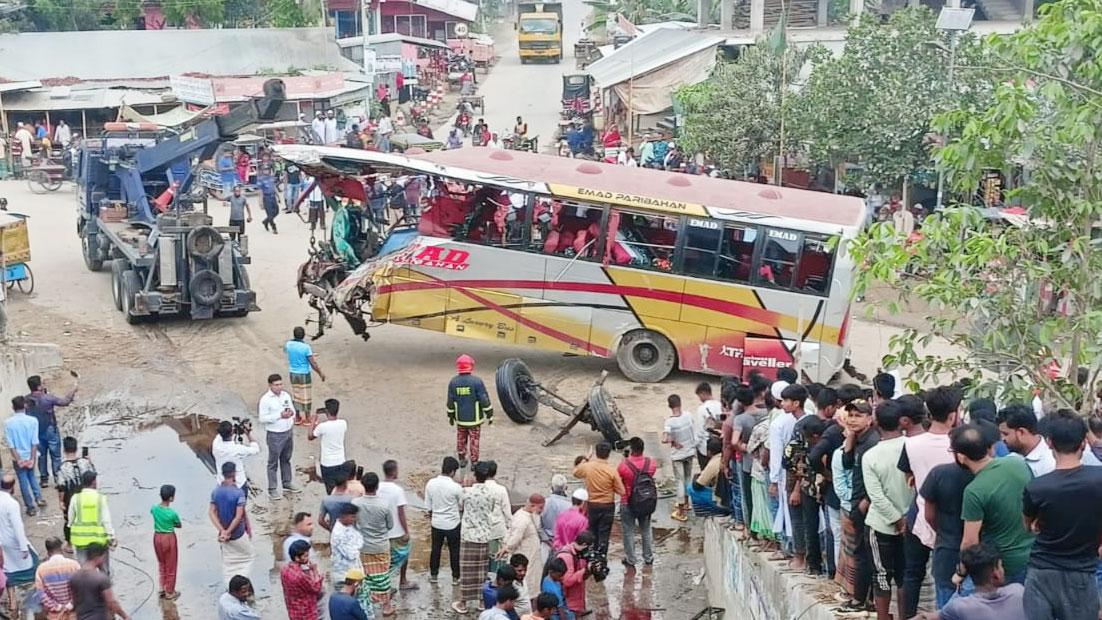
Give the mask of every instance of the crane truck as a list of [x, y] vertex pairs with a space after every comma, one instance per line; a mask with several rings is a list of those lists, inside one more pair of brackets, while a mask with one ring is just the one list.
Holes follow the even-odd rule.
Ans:
[[102, 136], [85, 140], [76, 167], [78, 203], [77, 231], [81, 239], [84, 262], [91, 272], [110, 266], [113, 302], [131, 324], [148, 317], [186, 316], [192, 319], [207, 319], [219, 316], [242, 316], [259, 309], [247, 273], [247, 238], [234, 228], [216, 226], [207, 211], [207, 193], [198, 180], [199, 163], [211, 158], [222, 144], [232, 141], [238, 132], [251, 125], [276, 119], [285, 98], [285, 86], [279, 79], [265, 82], [262, 96], [250, 100], [222, 116], [206, 119], [175, 133], [151, 124], [108, 123]]
[[517, 26], [519, 55], [523, 65], [530, 60], [545, 59], [559, 63], [563, 56], [563, 6], [561, 0], [526, 1], [522, 0], [517, 3]]

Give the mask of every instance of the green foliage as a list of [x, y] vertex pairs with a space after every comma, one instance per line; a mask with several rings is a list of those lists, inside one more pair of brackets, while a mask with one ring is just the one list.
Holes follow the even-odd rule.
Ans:
[[[990, 79], [983, 71], [957, 72], [956, 78], [950, 82], [946, 49], [951, 45], [948, 36], [935, 29], [935, 16], [927, 7], [897, 11], [885, 25], [874, 16], [865, 15], [849, 29], [843, 53], [838, 57], [824, 59], [815, 66], [800, 98], [793, 125], [813, 161], [830, 167], [845, 161], [860, 166], [855, 182], [866, 186], [877, 182], [896, 187], [902, 178], [933, 178], [931, 156], [925, 143], [933, 114], [961, 105], [968, 109], [982, 104], [990, 90]], [[981, 64], [982, 51], [974, 38], [966, 35], [957, 44], [957, 63]]]
[[756, 45], [746, 48], [736, 61], [719, 63], [710, 79], [702, 83], [678, 89], [676, 96], [684, 111], [684, 120], [680, 140], [690, 152], [703, 151], [721, 166], [737, 173], [762, 160], [768, 160], [777, 154], [780, 143], [781, 118], [788, 117], [798, 95], [794, 88], [800, 69], [811, 59], [821, 58], [828, 53], [821, 47], [797, 49], [794, 45], [780, 51], [763, 39]]
[[[591, 31], [611, 25], [609, 20], [613, 14], [620, 14], [633, 24], [647, 24], [665, 21], [696, 21], [697, 5], [695, 0], [585, 0], [585, 4], [592, 8], [593, 19], [587, 29]], [[710, 23], [719, 23], [719, 2], [716, 0], [710, 5], [709, 18]]]
[[[1028, 209], [1029, 218], [1018, 225], [997, 226], [983, 220], [973, 208], [951, 209], [924, 222], [920, 242], [904, 245], [887, 227], [875, 227], [849, 248], [859, 264], [864, 264], [857, 291], [876, 281], [893, 285], [901, 300], [920, 300], [930, 306], [928, 339], [939, 335], [964, 350], [958, 358], [934, 358], [915, 352], [916, 333], [892, 341], [892, 361], [915, 368], [918, 379], [937, 369], [973, 376], [985, 389], [1023, 398], [1031, 385], [1041, 387], [1049, 403], [1088, 411], [1092, 400], [1075, 382], [1079, 367], [1088, 368], [1088, 386], [1095, 385], [1102, 362], [1102, 281], [1095, 276], [1102, 271], [1099, 224], [1102, 219], [1102, 179], [1099, 149], [1102, 138], [1102, 61], [1095, 51], [1102, 47], [1102, 0], [1064, 0], [1042, 7], [1036, 26], [989, 43], [990, 65], [962, 65], [961, 72], [997, 70], [1000, 80], [990, 104], [977, 109], [961, 107], [938, 116], [934, 126], [954, 137], [936, 156], [950, 178], [961, 191], [972, 192], [985, 170], [1026, 168], [1028, 181], [1011, 195]], [[1061, 376], [1053, 381], [1045, 370], [1054, 361], [1061, 367]], [[1042, 290], [1049, 290], [1065, 303], [1043, 303]], [[918, 275], [902, 277], [905, 264]]]
[[302, 27], [314, 24], [317, 20], [318, 12], [306, 13], [305, 8], [298, 0], [268, 0], [268, 8], [270, 12], [270, 22], [273, 27]]

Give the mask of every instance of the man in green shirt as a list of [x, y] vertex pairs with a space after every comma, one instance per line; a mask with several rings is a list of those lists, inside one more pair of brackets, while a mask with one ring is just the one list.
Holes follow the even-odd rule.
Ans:
[[914, 497], [914, 490], [907, 484], [906, 474], [897, 468], [905, 440], [900, 429], [900, 421], [904, 413], [903, 406], [896, 400], [883, 400], [876, 406], [875, 415], [881, 441], [866, 452], [861, 462], [862, 474], [869, 504], [865, 522], [869, 529], [870, 546], [873, 551], [875, 605], [878, 620], [891, 620], [890, 605], [893, 582], [901, 602], [904, 567], [904, 535], [906, 531], [906, 514]]
[[172, 485], [163, 485], [160, 490], [161, 502], [151, 508], [151, 512], [154, 522], [154, 547], [159, 569], [159, 596], [167, 600], [174, 600], [179, 597], [179, 592], [175, 588], [178, 560], [178, 548], [175, 530], [182, 526], [180, 518], [171, 505], [175, 498], [176, 488]]
[[971, 471], [975, 477], [964, 490], [962, 509], [964, 527], [961, 549], [966, 549], [982, 541], [996, 546], [1002, 555], [1007, 583], [1024, 583], [1028, 559], [1034, 536], [1026, 527], [1023, 520], [1023, 491], [1032, 478], [1029, 469], [1021, 459], [1007, 458], [996, 459], [991, 456], [992, 439], [976, 425], [970, 424], [953, 430], [950, 436], [951, 448], [958, 465]]

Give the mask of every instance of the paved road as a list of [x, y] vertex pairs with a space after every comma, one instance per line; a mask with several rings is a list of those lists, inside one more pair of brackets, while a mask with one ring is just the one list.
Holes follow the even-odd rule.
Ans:
[[485, 97], [486, 110], [483, 116], [492, 130], [502, 136], [512, 131], [517, 115], [522, 116], [529, 125], [529, 133], [540, 137], [541, 150], [549, 144], [555, 132], [561, 107], [561, 86], [563, 73], [574, 71], [573, 45], [581, 36], [581, 22], [590, 9], [580, 0], [564, 0], [564, 58], [559, 64], [545, 63], [521, 64], [517, 47], [516, 34], [510, 23], [500, 24], [494, 31], [496, 51], [500, 59], [487, 76], [479, 75], [479, 93]]

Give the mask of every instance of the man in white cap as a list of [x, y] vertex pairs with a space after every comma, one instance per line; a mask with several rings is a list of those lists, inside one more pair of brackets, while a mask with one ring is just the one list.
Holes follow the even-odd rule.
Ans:
[[588, 493], [583, 487], [575, 490], [571, 496], [572, 508], [560, 514], [555, 525], [555, 533], [553, 541], [553, 550], [557, 551], [573, 543], [579, 533], [588, 529], [589, 525], [587, 503], [589, 498]]
[[315, 117], [311, 123], [311, 126], [318, 139], [320, 140], [322, 145], [327, 145], [325, 129], [325, 121], [323, 113], [320, 109], [315, 111]]
[[324, 120], [324, 128], [325, 134], [324, 136], [325, 144], [334, 144], [340, 141], [340, 137], [337, 126], [337, 122], [334, 110], [329, 109]]

